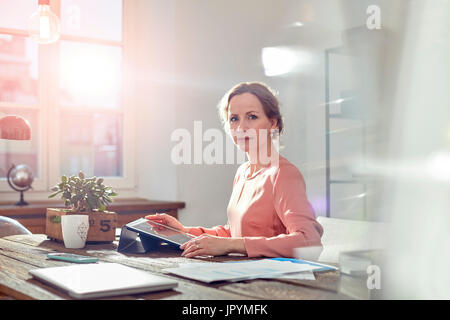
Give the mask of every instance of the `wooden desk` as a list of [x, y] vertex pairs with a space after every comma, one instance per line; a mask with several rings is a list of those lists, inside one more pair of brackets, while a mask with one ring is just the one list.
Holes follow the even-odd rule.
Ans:
[[47, 240], [46, 235], [33, 234], [35, 235], [19, 235], [0, 238], [0, 296], [7, 296], [17, 299], [71, 299], [71, 297], [56, 289], [40, 282], [29, 275], [28, 271], [36, 268], [62, 266], [70, 263], [47, 259], [46, 254], [50, 252], [68, 252], [99, 257], [100, 262], [114, 262], [133, 267], [177, 280], [179, 284], [175, 289], [161, 292], [114, 297], [108, 299], [165, 299], [198, 300], [226, 300], [281, 299], [285, 300], [300, 299], [349, 299], [337, 293], [338, 271], [315, 273], [316, 281], [284, 280], [252, 280], [233, 283], [223, 282], [212, 284], [206, 284], [163, 273], [162, 269], [170, 267], [177, 267], [179, 263], [194, 262], [219, 262], [241, 260], [249, 260], [245, 256], [228, 256], [199, 259], [188, 259], [180, 256], [180, 252], [169, 246], [162, 246], [160, 251], [155, 253], [139, 254], [125, 254], [117, 252], [117, 243], [98, 245], [88, 245], [82, 249], [66, 249], [63, 244]]
[[[178, 218], [178, 209], [186, 207], [184, 202], [150, 200], [138, 198], [130, 198], [128, 199], [116, 198], [112, 204], [108, 206], [108, 211], [113, 211], [118, 213], [118, 228], [129, 222], [136, 220], [148, 214], [159, 212], [164, 212]], [[10, 203], [0, 202], [0, 216], [5, 216], [14, 219], [18, 221], [33, 233], [45, 233], [45, 216], [47, 208], [61, 208], [65, 206], [61, 200], [46, 200], [44, 201], [30, 201], [29, 206], [16, 206]]]

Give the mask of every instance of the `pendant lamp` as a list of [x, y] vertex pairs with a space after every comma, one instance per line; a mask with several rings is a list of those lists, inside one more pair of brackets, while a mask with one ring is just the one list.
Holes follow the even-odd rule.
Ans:
[[59, 39], [60, 35], [60, 22], [58, 16], [54, 14], [51, 10], [50, 5], [50, 0], [38, 0], [38, 10], [31, 15], [30, 20], [29, 34], [32, 39], [41, 44], [47, 44], [55, 42]]

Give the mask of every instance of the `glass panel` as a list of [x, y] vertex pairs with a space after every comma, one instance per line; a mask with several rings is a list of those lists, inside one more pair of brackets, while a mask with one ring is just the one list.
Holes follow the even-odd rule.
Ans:
[[353, 172], [359, 166], [363, 164], [364, 156], [364, 143], [363, 138], [365, 134], [364, 125], [360, 120], [341, 118], [335, 118], [331, 117], [330, 122], [330, 178], [336, 180], [345, 180], [354, 179]]
[[122, 0], [62, 0], [61, 5], [61, 29], [63, 34], [69, 35], [112, 40], [118, 41], [122, 41]]
[[358, 57], [347, 55], [344, 49], [340, 48], [330, 53], [329, 58], [330, 67], [329, 70], [329, 96], [330, 116], [329, 120], [330, 130], [330, 174], [331, 179], [336, 180], [347, 180], [354, 179], [353, 173], [358, 166], [362, 165], [365, 157], [365, 141], [367, 126], [364, 115], [364, 105], [361, 101], [360, 96], [360, 85], [353, 69]]
[[38, 100], [38, 45], [30, 39], [25, 37], [0, 34], [0, 102], [8, 102], [24, 104], [36, 104]]
[[29, 22], [30, 22], [29, 18], [33, 12], [37, 11], [38, 5], [38, 1], [26, 0], [16, 0], [12, 1], [2, 0], [0, 2], [0, 28], [7, 28], [24, 30], [28, 30]]
[[335, 184], [331, 184], [330, 213], [330, 218], [351, 219], [358, 220], [366, 218], [366, 203], [368, 194], [367, 189], [363, 184], [337, 183]]
[[330, 113], [332, 115], [339, 115], [348, 118], [357, 118], [361, 114], [361, 110], [359, 110], [362, 106], [358, 104], [357, 98], [358, 88], [358, 82], [353, 67], [357, 58], [353, 56], [347, 56], [342, 54], [330, 53], [329, 58], [329, 79], [330, 87], [329, 85]]
[[121, 71], [122, 49], [121, 47], [61, 41], [60, 67], [60, 97], [61, 105], [65, 106], [82, 107], [88, 107], [119, 108], [121, 104]]
[[62, 174], [71, 175], [76, 175], [81, 169], [87, 176], [108, 177], [122, 176], [122, 116], [118, 114], [86, 113], [63, 112], [61, 121], [64, 125], [61, 129], [61, 164]]
[[39, 177], [39, 161], [38, 157], [39, 137], [39, 111], [36, 109], [29, 109], [13, 107], [0, 107], [0, 117], [7, 115], [17, 115], [23, 117], [29, 121], [31, 128], [31, 140], [27, 141], [20, 141], [0, 139], [0, 178], [5, 178], [8, 171], [12, 165], [26, 164], [32, 169], [35, 179]]

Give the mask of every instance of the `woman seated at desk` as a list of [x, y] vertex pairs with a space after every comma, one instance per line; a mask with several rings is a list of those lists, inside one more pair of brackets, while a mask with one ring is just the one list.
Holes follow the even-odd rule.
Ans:
[[283, 123], [277, 99], [270, 89], [262, 83], [239, 83], [225, 95], [219, 105], [220, 116], [226, 130], [232, 137], [235, 144], [246, 153], [248, 161], [244, 163], [238, 168], [235, 178], [231, 197], [227, 209], [228, 221], [226, 225], [211, 228], [197, 227], [185, 227], [175, 218], [166, 214], [148, 215], [147, 219], [167, 225], [198, 237], [180, 246], [184, 250], [181, 256], [190, 257], [202, 255], [224, 255], [230, 253], [242, 253], [252, 257], [294, 257], [294, 248], [305, 247], [321, 247], [322, 226], [316, 221], [313, 209], [307, 199], [305, 183], [301, 173], [295, 166], [277, 152], [273, 142], [283, 130]]

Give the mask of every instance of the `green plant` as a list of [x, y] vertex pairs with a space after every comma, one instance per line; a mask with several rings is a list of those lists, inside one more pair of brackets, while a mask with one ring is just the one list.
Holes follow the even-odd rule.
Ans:
[[103, 184], [104, 179], [102, 178], [97, 179], [96, 177], [86, 178], [81, 170], [77, 176], [70, 176], [69, 178], [63, 175], [60, 183], [50, 189], [54, 192], [48, 198], [52, 198], [61, 193], [61, 199], [63, 199], [66, 207], [70, 207], [72, 212], [82, 212], [105, 211], [107, 205], [112, 202], [112, 197], [117, 196], [117, 193], [113, 191], [112, 187], [108, 187]]

